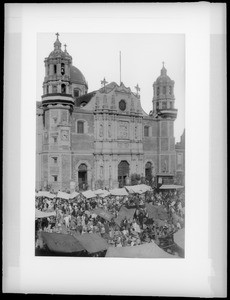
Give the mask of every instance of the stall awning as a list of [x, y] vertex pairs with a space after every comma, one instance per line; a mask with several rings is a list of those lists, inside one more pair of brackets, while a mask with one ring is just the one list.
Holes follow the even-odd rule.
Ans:
[[57, 195], [57, 198], [66, 199], [64, 200], [69, 200], [70, 196], [70, 194], [63, 192], [59, 191]]
[[142, 191], [146, 192], [147, 191], [152, 191], [152, 188], [149, 186], [145, 184], [140, 184], [140, 189], [141, 187]]
[[71, 193], [69, 197], [69, 199], [73, 199], [77, 197], [79, 194], [79, 193], [75, 191], [76, 192]]
[[178, 185], [161, 185], [160, 189], [179, 189], [184, 188], [184, 186]]
[[135, 208], [133, 209], [134, 208], [129, 209], [123, 206], [122, 206], [119, 211], [118, 216], [115, 220], [116, 224], [118, 224], [120, 227], [121, 221], [125, 219], [125, 216], [129, 221], [129, 219], [133, 219], [134, 214], [136, 209]]
[[36, 220], [38, 218], [46, 218], [52, 216], [56, 216], [56, 212], [55, 211], [51, 212], [44, 212], [37, 209], [35, 209], [35, 216]]
[[91, 214], [95, 214], [99, 216], [108, 221], [112, 221], [111, 220], [113, 217], [114, 216], [110, 213], [100, 208], [98, 208], [94, 209], [91, 213]]
[[97, 196], [93, 191], [89, 190], [82, 192], [82, 195], [88, 199], [93, 198]]
[[110, 192], [106, 190], [99, 189], [95, 191], [92, 191], [97, 195], [102, 198], [106, 197], [110, 195]]
[[117, 189], [113, 189], [109, 191], [111, 194], [111, 195], [120, 196], [127, 196], [128, 194], [128, 193], [125, 188], [115, 188]]
[[146, 192], [147, 191], [153, 190], [151, 188], [151, 187], [144, 184], [139, 184], [141, 185], [125, 186], [125, 187], [128, 191], [128, 192], [132, 194], [133, 193], [142, 194]]
[[135, 246], [119, 247], [109, 247], [106, 254], [106, 257], [113, 257], [134, 258], [177, 258], [177, 256], [172, 255], [168, 253], [163, 250], [153, 242], [149, 243]]
[[158, 210], [156, 205], [153, 205], [149, 203], [146, 203], [146, 206], [147, 212], [149, 216], [149, 218], [151, 218], [155, 220], [158, 219]]
[[151, 218], [155, 220], [157, 219], [164, 220], [168, 220], [169, 218], [169, 217], [166, 211], [165, 212], [165, 207], [162, 205], [159, 206], [150, 204], [151, 203], [146, 203], [146, 208], [150, 219]]
[[109, 246], [105, 239], [94, 233], [85, 233], [81, 235], [79, 234], [74, 234], [74, 236], [87, 251], [87, 252], [91, 253], [94, 253], [102, 251], [108, 249]]
[[55, 233], [41, 232], [41, 236], [43, 240], [48, 247], [50, 251], [61, 253], [70, 253], [79, 252], [84, 250], [84, 248], [79, 241], [72, 236], [73, 235], [67, 234]]
[[184, 228], [179, 230], [175, 233], [174, 234], [174, 241], [177, 245], [183, 249], [184, 249], [185, 245], [185, 232]]
[[37, 197], [42, 197], [51, 198], [52, 199], [56, 197], [56, 195], [51, 193], [48, 191], [40, 191], [37, 193], [36, 194]]

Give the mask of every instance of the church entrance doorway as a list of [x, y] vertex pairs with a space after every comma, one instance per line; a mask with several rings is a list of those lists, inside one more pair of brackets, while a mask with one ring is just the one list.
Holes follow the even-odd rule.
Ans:
[[87, 188], [87, 165], [85, 164], [81, 164], [78, 169], [78, 176], [79, 190], [86, 190]]
[[152, 177], [152, 164], [151, 162], [147, 162], [145, 166], [145, 178], [150, 184]]
[[119, 187], [123, 187], [125, 184], [126, 179], [129, 175], [129, 165], [127, 161], [121, 161], [118, 166], [118, 177]]

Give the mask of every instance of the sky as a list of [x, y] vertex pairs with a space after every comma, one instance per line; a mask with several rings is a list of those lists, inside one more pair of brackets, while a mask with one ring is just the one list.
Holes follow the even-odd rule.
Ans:
[[[183, 132], [185, 125], [185, 56], [185, 36], [182, 34], [129, 34], [121, 33], [117, 34], [113, 33], [106, 34], [96, 33], [82, 33], [84, 34], [59, 32], [59, 39], [62, 44], [63, 51], [66, 43], [68, 52], [72, 57], [72, 63], [82, 72], [86, 79], [89, 88], [88, 92], [101, 88], [101, 81], [105, 78], [108, 83], [114, 81], [119, 84], [120, 82], [120, 51], [121, 53], [121, 80], [126, 87], [130, 87], [133, 92], [137, 92], [134, 87], [138, 84], [140, 88], [140, 98], [142, 107], [147, 114], [152, 110], [153, 83], [160, 74], [162, 66], [162, 62], [164, 62], [169, 77], [175, 81], [174, 91], [175, 97], [175, 106], [178, 110], [178, 115], [174, 125], [174, 133], [176, 142], [180, 141], [180, 137]], [[39, 33], [37, 36], [37, 94], [36, 101], [40, 101], [42, 93], [42, 85], [45, 73], [44, 60], [53, 50], [53, 44], [56, 39], [55, 31], [54, 33]]]

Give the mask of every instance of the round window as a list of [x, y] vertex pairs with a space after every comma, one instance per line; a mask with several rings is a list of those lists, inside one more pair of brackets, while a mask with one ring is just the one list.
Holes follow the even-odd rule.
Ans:
[[120, 110], [124, 111], [126, 108], [126, 102], [123, 100], [122, 99], [119, 103], [119, 106]]

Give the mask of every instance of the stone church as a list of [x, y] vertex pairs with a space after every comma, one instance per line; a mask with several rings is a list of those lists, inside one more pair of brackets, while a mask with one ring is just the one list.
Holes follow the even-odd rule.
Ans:
[[130, 183], [130, 178], [136, 174], [146, 179], [151, 177], [154, 182], [165, 183], [174, 179], [176, 168], [176, 159], [174, 129], [174, 122], [177, 116], [177, 111], [174, 107], [174, 81], [167, 75], [167, 71], [163, 64], [159, 76], [153, 84], [152, 111], [148, 114], [142, 110], [138, 84], [136, 88], [136, 92], [132, 92], [130, 88], [121, 83], [102, 81], [102, 88], [88, 93], [88, 84], [82, 72], [72, 64], [72, 58], [65, 48], [63, 51], [58, 33], [53, 50], [44, 61], [45, 71], [41, 101], [37, 102], [36, 166], [36, 189], [43, 189], [48, 186], [56, 190], [114, 188]]

